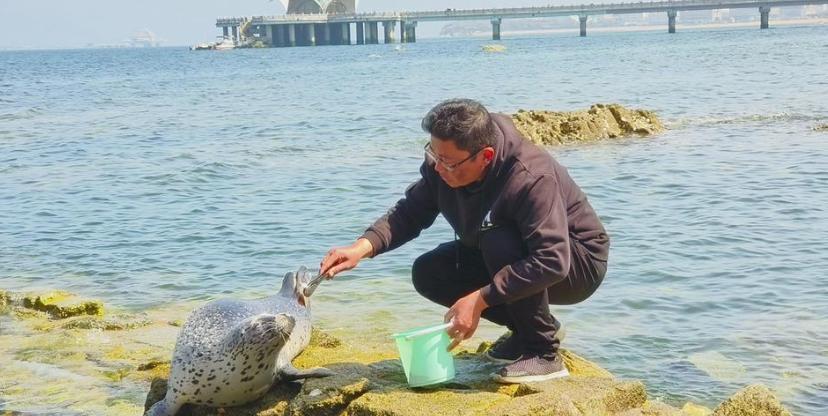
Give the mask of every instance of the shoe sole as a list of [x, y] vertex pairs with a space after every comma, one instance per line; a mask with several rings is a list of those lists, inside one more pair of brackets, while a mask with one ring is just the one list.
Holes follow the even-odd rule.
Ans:
[[569, 376], [568, 370], [564, 369], [563, 370], [553, 373], [542, 375], [526, 376], [504, 377], [497, 374], [492, 374], [492, 378], [497, 382], [503, 384], [517, 384], [533, 382], [538, 382], [567, 377]]
[[485, 355], [488, 360], [495, 363], [502, 364], [511, 364], [517, 361], [520, 357], [511, 360], [502, 358], [498, 358], [494, 357], [489, 354], [489, 351], [486, 351]]

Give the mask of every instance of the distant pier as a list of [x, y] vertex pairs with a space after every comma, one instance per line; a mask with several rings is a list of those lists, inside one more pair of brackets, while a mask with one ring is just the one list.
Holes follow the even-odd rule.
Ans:
[[[587, 17], [597, 15], [652, 13], [665, 13], [668, 33], [675, 33], [677, 16], [679, 11], [748, 8], [756, 8], [760, 17], [760, 29], [768, 29], [771, 8], [776, 7], [828, 4], [828, 0], [785, 0], [763, 1], [725, 0], [720, 1], [704, 0], [680, 0], [674, 1], [598, 4], [571, 6], [556, 6], [466, 10], [450, 9], [439, 11], [369, 13], [294, 13], [278, 16], [266, 16], [218, 18], [215, 26], [222, 30], [222, 36], [239, 44], [261, 41], [264, 46], [279, 47], [392, 43], [416, 43], [416, 30], [418, 22], [473, 20], [487, 20], [491, 22], [493, 40], [501, 40], [501, 24], [503, 19], [518, 19], [567, 16], [578, 16], [580, 24], [580, 36], [587, 36]], [[356, 39], [352, 39], [351, 25], [355, 26]]]

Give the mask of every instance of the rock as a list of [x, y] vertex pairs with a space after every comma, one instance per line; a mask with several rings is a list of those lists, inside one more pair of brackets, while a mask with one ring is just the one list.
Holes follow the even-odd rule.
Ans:
[[643, 383], [637, 381], [631, 382], [617, 381], [605, 378], [583, 377], [574, 377], [526, 385], [532, 389], [540, 392], [518, 397], [505, 404], [492, 408], [489, 414], [502, 415], [595, 415], [612, 414], [640, 407], [645, 403], [647, 396]]
[[828, 123], [824, 124], [822, 124], [814, 126], [811, 130], [823, 132], [828, 132]]
[[483, 52], [492, 53], [498, 53], [505, 52], [507, 48], [506, 47], [505, 45], [497, 44], [486, 44], [488, 45], [483, 45], [481, 49], [482, 49]]
[[[647, 398], [642, 383], [614, 380], [609, 372], [568, 351], [561, 351], [573, 377], [567, 379], [521, 385], [503, 386], [492, 381], [489, 375], [499, 367], [477, 353], [463, 352], [456, 355], [455, 364], [458, 375], [454, 380], [431, 388], [408, 388], [400, 362], [394, 354], [362, 355], [366, 347], [354, 348], [331, 336], [319, 331], [314, 331], [308, 348], [293, 363], [299, 367], [304, 368], [323, 365], [337, 374], [330, 377], [305, 380], [300, 389], [296, 383], [280, 383], [264, 398], [248, 405], [224, 410], [230, 415], [257, 415], [274, 414], [294, 416], [309, 414], [325, 416], [346, 415], [399, 415], [444, 414], [477, 415], [492, 414], [515, 415], [545, 414], [580, 415], [587, 412], [618, 412], [641, 406]], [[153, 381], [146, 403], [147, 408], [165, 395], [166, 381], [160, 378]], [[189, 405], [182, 414], [191, 415], [217, 415], [220, 410]], [[147, 365], [148, 372], [156, 366]]]
[[659, 401], [647, 401], [639, 408], [632, 409], [615, 414], [615, 416], [689, 416], [683, 412], [683, 411]]
[[718, 406], [712, 413], [713, 416], [791, 416], [791, 413], [785, 408], [768, 388], [762, 385], [751, 385], [738, 392]]
[[[455, 356], [456, 378], [449, 382], [425, 388], [408, 388], [401, 365], [394, 352], [371, 350], [376, 347], [369, 344], [353, 347], [328, 334], [314, 330], [309, 347], [293, 362], [299, 369], [323, 365], [335, 372], [335, 376], [306, 380], [301, 383], [280, 383], [259, 400], [244, 406], [223, 409], [188, 405], [178, 414], [192, 416], [229, 414], [244, 416], [284, 415], [289, 416], [311, 415], [330, 416], [340, 415], [357, 416], [402, 416], [430, 414], [528, 416], [553, 415], [572, 416], [595, 415], [644, 416], [697, 416], [706, 413], [694, 413], [689, 404], [681, 410], [657, 401], [648, 401], [644, 385], [639, 381], [616, 380], [609, 372], [570, 351], [560, 350], [571, 377], [543, 382], [514, 385], [501, 385], [492, 381], [488, 375], [499, 367], [482, 356], [485, 345], [476, 352], [462, 351]], [[721, 416], [762, 415], [786, 416], [790, 413], [767, 413], [772, 395], [767, 389], [757, 391], [752, 386], [721, 405], [717, 412], [730, 412], [730, 402], [741, 403], [737, 397], [743, 397], [755, 407], [740, 404], [734, 406], [744, 413], [716, 413]], [[159, 377], [153, 381], [145, 405], [147, 409], [165, 395], [169, 364], [165, 361], [152, 361], [138, 367], [139, 371], [155, 372]]]
[[29, 295], [24, 297], [22, 301], [24, 307], [30, 309], [48, 313], [51, 317], [59, 319], [82, 315], [91, 315], [98, 316], [103, 315], [103, 304], [100, 302], [80, 299], [72, 294], [58, 291], [42, 295]]
[[511, 117], [519, 131], [528, 139], [540, 145], [551, 145], [593, 141], [634, 135], [647, 136], [657, 134], [665, 129], [654, 113], [646, 110], [631, 110], [617, 104], [595, 104], [588, 111], [568, 112], [532, 111], [520, 110]]
[[305, 381], [299, 393], [291, 402], [288, 408], [287, 415], [295, 416], [308, 415], [331, 416], [339, 415], [353, 400], [363, 395], [371, 389], [371, 383], [369, 379], [373, 371], [370, 367], [360, 364], [352, 363], [350, 364], [340, 364], [328, 366], [329, 370], [336, 371], [336, 375], [324, 378], [310, 379]]
[[688, 402], [682, 407], [681, 411], [687, 416], [707, 416], [711, 414], [712, 410], [703, 406], [698, 405]]
[[98, 329], [111, 331], [120, 330], [125, 330], [138, 328], [150, 325], [152, 322], [143, 315], [137, 315], [117, 314], [109, 316], [82, 316], [70, 318], [60, 324], [60, 328], [65, 329]]
[[490, 407], [508, 401], [509, 397], [501, 394], [486, 392], [475, 392], [469, 395], [464, 391], [455, 391], [446, 389], [432, 390], [420, 390], [400, 389], [395, 391], [382, 391], [370, 392], [351, 402], [345, 412], [350, 416], [409, 416], [432, 415], [485, 415]]

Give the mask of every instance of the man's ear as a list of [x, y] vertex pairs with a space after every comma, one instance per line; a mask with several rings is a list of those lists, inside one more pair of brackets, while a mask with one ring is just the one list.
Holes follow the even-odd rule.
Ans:
[[482, 150], [484, 159], [488, 162], [490, 162], [493, 160], [495, 153], [494, 149], [491, 147], [487, 147]]

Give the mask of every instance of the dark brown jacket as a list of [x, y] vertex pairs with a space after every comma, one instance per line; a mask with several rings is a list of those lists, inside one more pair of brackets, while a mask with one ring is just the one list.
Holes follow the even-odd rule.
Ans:
[[561, 165], [545, 150], [522, 138], [508, 115], [493, 114], [497, 133], [494, 159], [482, 181], [455, 190], [442, 181], [432, 164], [425, 162], [420, 169], [422, 177], [407, 189], [404, 197], [362, 235], [371, 242], [377, 255], [396, 248], [418, 236], [422, 230], [432, 225], [438, 214], [442, 214], [455, 231], [463, 244], [470, 247], [479, 247], [480, 232], [485, 220], [498, 227], [514, 227], [522, 237], [526, 257], [496, 272], [492, 283], [482, 289], [483, 298], [491, 306], [513, 301], [538, 292], [565, 279], [570, 269], [570, 239], [576, 239], [595, 260], [607, 262], [609, 247], [609, 238], [600, 220], [589, 203], [586, 196]]

